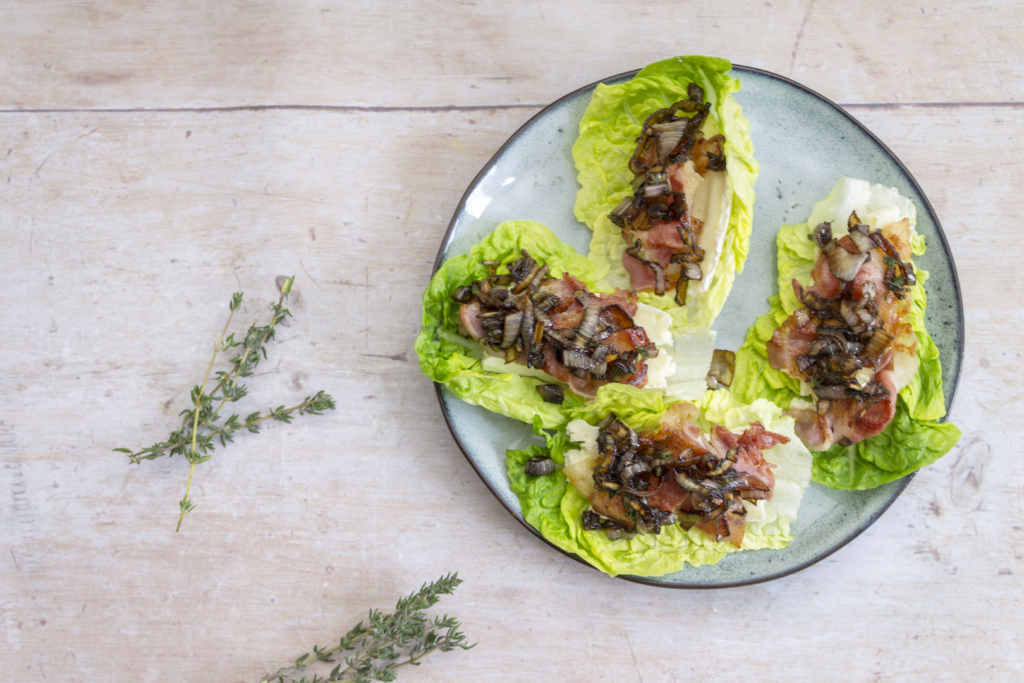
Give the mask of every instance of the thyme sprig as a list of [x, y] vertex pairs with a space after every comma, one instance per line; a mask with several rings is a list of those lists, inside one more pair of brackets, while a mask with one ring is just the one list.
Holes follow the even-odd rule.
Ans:
[[[263, 678], [260, 683], [333, 683], [341, 681], [364, 683], [371, 681], [394, 681], [400, 668], [408, 665], [419, 666], [421, 660], [434, 651], [448, 652], [456, 649], [469, 650], [476, 645], [466, 645], [466, 636], [460, 631], [461, 623], [446, 614], [431, 620], [422, 612], [437, 603], [442, 595], [450, 595], [462, 582], [455, 573], [441, 577], [438, 581], [423, 585], [418, 591], [398, 600], [394, 614], [383, 614], [377, 610], [370, 610], [366, 627], [361, 621], [339, 640], [338, 645], [330, 648], [313, 647], [311, 652], [303, 654], [291, 665]], [[343, 658], [344, 669], [340, 662], [325, 676], [314, 674], [312, 678], [296, 679], [290, 676], [316, 662], [336, 662], [335, 656], [353, 650], [355, 654]]]
[[[113, 449], [127, 454], [132, 465], [164, 456], [183, 455], [190, 464], [185, 494], [179, 505], [180, 510], [176, 531], [180, 530], [182, 520], [195, 506], [189, 495], [196, 465], [209, 461], [218, 440], [222, 447], [234, 440], [235, 433], [243, 430], [258, 434], [260, 423], [270, 419], [290, 423], [293, 413], [319, 415], [336, 407], [333, 399], [323, 391], [306, 397], [303, 402], [290, 408], [283, 406], [269, 409], [266, 415], [258, 411], [250, 414], [242, 421], [237, 414], [230, 415], [219, 427], [220, 412], [226, 403], [234, 403], [248, 395], [248, 388], [238, 380], [252, 376], [260, 361], [267, 357], [266, 343], [274, 339], [277, 326], [292, 314], [283, 305], [284, 297], [290, 293], [294, 276], [282, 283], [278, 303], [271, 304], [272, 317], [266, 326], [251, 325], [242, 340], [236, 341], [233, 333], [225, 337], [235, 313], [241, 306], [243, 293], [235, 292], [229, 305], [230, 314], [217, 342], [201, 384], [193, 387], [191, 394], [192, 409], [182, 410], [183, 419], [178, 429], [172, 432], [167, 440], [136, 451], [126, 448]], [[235, 357], [229, 360], [230, 370], [214, 373], [217, 382], [207, 394], [206, 386], [218, 355], [241, 346]]]

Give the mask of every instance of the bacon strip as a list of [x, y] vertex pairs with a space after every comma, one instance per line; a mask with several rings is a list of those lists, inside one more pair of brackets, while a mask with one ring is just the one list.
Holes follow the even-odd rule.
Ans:
[[[638, 311], [638, 298], [635, 292], [618, 289], [612, 293], [590, 293], [582, 281], [566, 273], [560, 278], [545, 278], [538, 290], [558, 296], [558, 303], [547, 312], [552, 331], [559, 332], [571, 342], [584, 317], [586, 308], [597, 307], [601, 309], [599, 321], [614, 330], [600, 342], [621, 355], [644, 349], [652, 356], [657, 354], [656, 346], [647, 336], [644, 328], [634, 327], [632, 319]], [[540, 349], [543, 356], [542, 371], [569, 385], [575, 393], [588, 398], [594, 398], [599, 387], [608, 384], [609, 380], [577, 377], [561, 362], [553, 346], [545, 340]], [[459, 330], [480, 342], [486, 341], [486, 335], [480, 318], [483, 308], [478, 300], [461, 305], [459, 312]], [[642, 357], [635, 362], [636, 371], [618, 381], [641, 388], [647, 384], [647, 367]], [[523, 348], [514, 361], [527, 366], [528, 352]]]
[[[833, 276], [824, 254], [820, 254], [812, 271], [812, 285], [804, 291], [795, 280], [794, 289], [800, 299], [805, 292], [811, 292], [823, 298], [842, 298], [860, 302], [874, 288], [874, 300], [883, 328], [895, 337], [888, 350], [875, 366], [875, 378], [889, 393], [885, 399], [872, 404], [865, 410], [861, 402], [853, 398], [830, 400], [824, 416], [804, 402], [795, 402], [789, 412], [796, 420], [796, 432], [811, 449], [823, 450], [835, 443], [857, 443], [880, 433], [894, 417], [897, 393], [903, 387], [896, 385], [893, 372], [897, 354], [912, 361], [916, 355], [916, 338], [910, 325], [904, 322], [912, 304], [909, 298], [901, 300], [890, 292], [884, 282], [886, 266], [880, 249], [873, 249], [853, 280], [845, 284]], [[774, 333], [766, 348], [770, 366], [801, 380], [808, 380], [808, 376], [797, 368], [797, 357], [808, 353], [812, 344], [818, 337], [819, 320], [807, 309], [801, 309], [788, 318]], [[903, 260], [910, 260], [910, 241], [909, 222], [905, 219], [883, 228], [882, 233], [893, 245]], [[852, 251], [857, 250], [848, 236], [839, 239], [839, 246]]]

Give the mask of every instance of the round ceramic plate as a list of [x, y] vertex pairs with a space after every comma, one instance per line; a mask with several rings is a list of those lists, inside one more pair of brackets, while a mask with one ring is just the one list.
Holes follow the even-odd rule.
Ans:
[[[756, 158], [760, 163], [749, 257], [716, 324], [718, 348], [737, 350], [757, 316], [768, 311], [767, 298], [776, 293], [776, 234], [781, 224], [805, 222], [812, 208], [843, 175], [893, 187], [918, 205], [917, 230], [927, 238], [928, 251], [914, 263], [930, 272], [926, 324], [940, 350], [946, 404], [951, 407], [961, 368], [964, 326], [960, 292], [952, 256], [935, 212], [912, 175], [881, 141], [832, 101], [794, 82], [762, 70], [735, 66], [731, 74], [741, 80], [742, 89], [736, 96], [750, 125]], [[506, 219], [529, 219], [549, 226], [560, 239], [587, 255], [592, 232], [574, 218], [573, 209], [578, 186], [571, 150], [595, 83], [569, 94], [541, 111], [512, 136], [475, 178], [464, 195], [440, 247], [435, 270], [451, 255], [463, 254]], [[869, 491], [837, 491], [812, 483], [802, 501], [792, 543], [785, 549], [730, 553], [716, 565], [685, 569], [656, 579], [622, 576], [626, 579], [666, 587], [689, 588], [725, 587], [761, 582], [784, 576], [821, 560], [860, 534], [887, 509], [910, 481], [910, 476]], [[439, 385], [440, 404], [457, 443], [488, 487], [515, 517], [541, 539], [541, 535], [523, 520], [519, 501], [510, 488], [505, 465], [505, 451], [538, 442], [528, 425], [462, 402]], [[630, 79], [636, 71], [601, 81], [610, 85]]]

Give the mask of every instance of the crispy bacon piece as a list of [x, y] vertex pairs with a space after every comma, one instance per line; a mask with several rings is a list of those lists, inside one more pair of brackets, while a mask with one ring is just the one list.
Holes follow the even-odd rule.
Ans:
[[492, 276], [460, 288], [456, 300], [461, 303], [458, 318], [460, 332], [478, 341], [488, 353], [543, 371], [568, 385], [580, 396], [594, 397], [598, 388], [609, 382], [619, 382], [642, 388], [647, 382], [646, 358], [656, 355], [658, 351], [643, 329], [635, 326], [632, 319], [638, 310], [637, 295], [633, 291], [617, 290], [612, 293], [590, 293], [582, 281], [566, 273], [559, 277], [545, 277], [547, 269], [538, 264], [524, 251], [523, 259], [508, 265], [508, 274], [495, 274], [495, 264], [491, 264]]
[[[699, 187], [707, 173], [725, 171], [724, 137], [718, 134], [706, 140], [701, 133], [701, 126], [711, 107], [703, 101], [703, 91], [695, 84], [690, 84], [689, 98], [652, 113], [644, 122], [628, 167], [635, 176], [632, 185], [635, 195], [625, 198], [608, 216], [622, 231], [622, 235], [633, 251], [622, 255], [623, 264], [630, 276], [631, 287], [639, 291], [653, 290], [659, 294], [671, 291], [686, 273], [692, 280], [704, 253], [693, 250], [702, 226], [690, 216]], [[682, 237], [680, 222], [689, 227], [691, 245]], [[689, 261], [690, 270], [683, 270], [673, 258]], [[685, 303], [678, 298], [684, 290], [681, 286], [677, 291], [677, 302]], [[638, 239], [640, 243], [639, 251], [632, 248]]]
[[[880, 248], [872, 248], [852, 281], [845, 283], [834, 276], [824, 254], [820, 254], [811, 273], [813, 284], [805, 289], [794, 280], [794, 292], [805, 302], [809, 301], [821, 309], [801, 308], [778, 328], [766, 346], [770, 366], [802, 380], [812, 382], [816, 396], [828, 396], [815, 402], [795, 401], [789, 412], [796, 418], [796, 432], [810, 448], [823, 451], [835, 443], [854, 444], [878, 434], [889, 424], [895, 413], [896, 395], [913, 375], [917, 366], [916, 350], [917, 340], [910, 325], [904, 321], [912, 306], [909, 298], [899, 298], [885, 283], [886, 257]], [[894, 338], [883, 353], [875, 358], [865, 352], [866, 341], [870, 336], [870, 327], [851, 323], [839, 312], [842, 305], [848, 314], [859, 307], [866, 317]], [[905, 219], [882, 228], [881, 234], [903, 261], [910, 262], [910, 223]], [[870, 384], [866, 387], [843, 380], [838, 382], [835, 371], [841, 360], [851, 368], [869, 367]], [[816, 356], [811, 352], [820, 349], [821, 339], [836, 338], [836, 330], [844, 341], [823, 351], [830, 357]], [[857, 253], [857, 248], [847, 235], [838, 240], [838, 247]], [[823, 375], [821, 363], [830, 361], [838, 353], [838, 357]], [[821, 377], [829, 379], [828, 383], [821, 384]]]
[[779, 369], [796, 368], [796, 359], [800, 356], [808, 353], [811, 345], [817, 338], [817, 329], [819, 322], [817, 318], [812, 318], [800, 326], [800, 319], [796, 314], [788, 318], [773, 334], [772, 338], [767, 345], [767, 355], [772, 368]]
[[633, 288], [638, 291], [655, 290], [656, 277], [654, 271], [648, 266], [624, 251], [622, 258], [623, 265], [630, 276], [630, 283]]
[[716, 424], [710, 434], [703, 432], [694, 420], [698, 412], [691, 404], [676, 404], [662, 417], [661, 430], [637, 434], [613, 416], [606, 421], [598, 439], [599, 454], [595, 460], [573, 463], [564, 470], [570, 482], [587, 497], [595, 511], [627, 529], [658, 534], [662, 526], [681, 520], [684, 527], [695, 526], [717, 540], [727, 540], [739, 548], [744, 534], [746, 509], [743, 503], [744, 494], [770, 500], [775, 483], [772, 464], [763, 459], [763, 450], [789, 442], [786, 437], [766, 431], [760, 423], [751, 424], [742, 434], [735, 434]]

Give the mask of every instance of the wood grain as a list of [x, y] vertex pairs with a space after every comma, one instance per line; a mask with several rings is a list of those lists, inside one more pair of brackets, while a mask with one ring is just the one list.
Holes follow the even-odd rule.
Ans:
[[506, 3], [502, 2], [424, 3], [409, 0], [381, 3], [182, 2], [39, 2], [16, 0], [0, 5], [0, 43], [4, 46], [0, 109], [233, 107], [293, 104], [368, 108], [483, 107], [546, 103], [591, 82], [676, 54], [715, 54], [792, 77], [843, 103], [1023, 103], [1022, 38], [1024, 16], [1015, 2], [905, 4], [874, 0], [854, 4], [838, 1], [679, 3], [667, 2]]
[[[438, 607], [461, 618], [478, 649], [434, 657], [399, 680], [692, 681], [719, 675], [816, 683], [824, 672], [848, 681], [1020, 681], [1024, 669], [1016, 617], [1024, 606], [1024, 486], [1019, 315], [1024, 132], [1018, 102], [1020, 9], [1005, 3], [904, 8], [869, 2], [853, 13], [834, 3], [692, 5], [684, 20], [663, 22], [661, 4], [428, 6], [310, 5], [300, 9], [269, 2], [172, 10], [162, 4], [7, 4], [0, 8], [4, 73], [0, 106], [9, 109], [141, 108], [131, 112], [0, 112], [0, 255], [4, 332], [0, 337], [0, 611], [5, 631], [0, 670], [10, 680], [252, 681], [431, 579], [457, 569], [467, 583]], [[545, 102], [604, 75], [632, 68], [683, 44], [791, 75], [844, 101], [908, 165], [934, 204], [954, 251], [963, 289], [969, 346], [952, 419], [965, 431], [958, 449], [920, 474], [886, 514], [863, 535], [818, 565], [780, 581], [728, 591], [674, 592], [608, 579], [542, 545], [498, 504], [457, 450], [412, 351], [422, 293], [441, 237], [463, 190], [494, 151]], [[197, 470], [194, 513], [172, 533], [188, 467], [180, 457], [131, 467], [111, 447], [146, 445], [168, 433], [203, 370], [234, 290], [247, 293], [237, 327], [265, 318], [278, 276], [297, 275], [289, 320], [250, 384], [252, 410], [299, 399], [323, 387], [338, 397], [340, 410], [240, 439]], [[194, 111], [190, 108], [276, 104], [327, 104], [338, 109]], [[647, 40], [637, 49], [626, 39], [639, 31]]]

